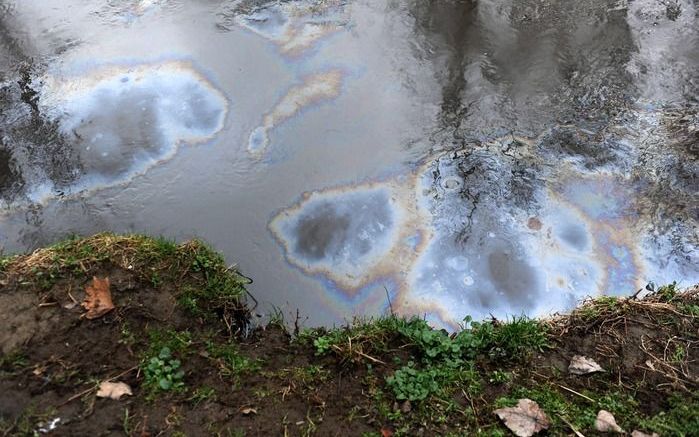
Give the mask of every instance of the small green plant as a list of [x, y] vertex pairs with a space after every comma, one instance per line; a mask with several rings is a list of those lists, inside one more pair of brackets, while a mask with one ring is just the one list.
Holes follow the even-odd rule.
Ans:
[[417, 318], [413, 318], [403, 325], [398, 327], [398, 331], [410, 341], [415, 344], [424, 356], [426, 360], [431, 361], [439, 359], [460, 359], [465, 345], [463, 341], [464, 337], [457, 336], [456, 341], [448, 335], [445, 331], [432, 329], [424, 320]]
[[153, 272], [150, 279], [151, 285], [155, 288], [159, 288], [163, 281], [159, 273], [157, 272]]
[[124, 322], [120, 328], [120, 338], [118, 341], [119, 344], [122, 344], [128, 348], [132, 347], [136, 342], [136, 338], [134, 334], [129, 327], [128, 323]]
[[512, 379], [512, 374], [509, 372], [498, 370], [496, 370], [491, 373], [489, 380], [490, 383], [500, 384], [508, 382]]
[[28, 364], [26, 355], [19, 351], [13, 351], [13, 352], [0, 356], [0, 375], [6, 372], [11, 373], [20, 369], [24, 367]]
[[220, 371], [223, 376], [228, 376], [237, 377], [245, 373], [250, 373], [261, 369], [261, 361], [249, 358], [243, 355], [238, 351], [238, 347], [233, 343], [228, 343], [220, 344], [211, 340], [207, 342], [207, 351], [210, 357], [218, 361]]
[[404, 366], [386, 379], [387, 384], [391, 388], [397, 400], [408, 400], [412, 401], [425, 400], [429, 395], [439, 392], [440, 386], [436, 379], [437, 377], [437, 371], [431, 368], [422, 370], [414, 367], [414, 363], [410, 362], [407, 366]]
[[[514, 317], [506, 322], [494, 322], [472, 323], [471, 335], [475, 339], [469, 341], [482, 352], [487, 353], [490, 357], [495, 359], [520, 360], [525, 358], [535, 351], [542, 351], [549, 346], [549, 343], [546, 326], [538, 321], [524, 317]], [[465, 330], [460, 335], [469, 331]]]
[[193, 342], [193, 335], [187, 330], [180, 331], [169, 329], [167, 330], [154, 328], [147, 331], [149, 339], [149, 356], [156, 356], [164, 347], [174, 352], [178, 353], [182, 356], [187, 354]]
[[10, 264], [17, 258], [13, 256], [1, 256], [0, 254], [0, 272], [1, 272], [5, 271]]
[[316, 349], [316, 355], [324, 355], [330, 351], [334, 343], [333, 338], [329, 336], [321, 336], [313, 340], [313, 344]]
[[699, 317], [699, 305], [693, 304], [689, 304], [681, 303], [677, 305], [677, 306], [680, 311], [681, 312], [689, 316], [694, 317]]
[[181, 391], [184, 387], [184, 372], [181, 368], [181, 362], [173, 357], [171, 350], [167, 347], [163, 347], [157, 356], [153, 357], [148, 360], [144, 370], [145, 378], [145, 384], [153, 390], [158, 391]]
[[683, 395], [676, 395], [669, 398], [669, 404], [670, 408], [666, 411], [662, 411], [652, 417], [639, 420], [637, 426], [638, 428], [658, 433], [662, 435], [677, 436], [694, 436], [699, 435], [699, 401], [696, 397], [692, 400], [688, 399]]
[[676, 280], [670, 284], [662, 286], [658, 289], [657, 294], [662, 301], [667, 302], [671, 301], [678, 293], [678, 289]]
[[670, 358], [671, 363], [681, 363], [685, 361], [687, 354], [687, 352], [683, 345], [676, 345], [675, 349]]
[[205, 401], [212, 400], [216, 400], [216, 392], [214, 388], [207, 386], [201, 386], [196, 389], [189, 400], [191, 400], [195, 406], [196, 406]]

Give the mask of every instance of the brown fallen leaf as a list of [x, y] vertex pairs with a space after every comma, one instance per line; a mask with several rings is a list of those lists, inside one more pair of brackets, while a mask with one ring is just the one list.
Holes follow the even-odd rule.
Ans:
[[624, 433], [623, 429], [617, 424], [613, 415], [609, 412], [605, 410], [599, 410], [595, 423], [595, 429], [600, 432], [605, 432]]
[[568, 370], [569, 370], [569, 373], [576, 375], [583, 375], [598, 372], [603, 372], [604, 370], [598, 363], [591, 359], [585, 356], [575, 355], [571, 360]]
[[82, 304], [82, 306], [88, 311], [81, 316], [90, 319], [95, 319], [103, 316], [115, 308], [111, 297], [109, 278], [103, 278], [93, 277], [92, 283], [86, 287], [86, 297]]
[[381, 430], [381, 436], [384, 437], [392, 437], [394, 434], [393, 430], [389, 428], [382, 427]]
[[634, 430], [631, 434], [631, 437], [659, 437], [659, 434], [655, 433], [649, 434], [642, 432], [638, 430]]
[[257, 414], [257, 413], [256, 409], [249, 407], [245, 407], [240, 410], [243, 415]]
[[133, 395], [132, 391], [129, 385], [122, 382], [113, 382], [105, 381], [100, 384], [96, 396], [102, 398], [108, 398], [118, 400], [125, 395]]
[[514, 434], [520, 437], [530, 437], [536, 433], [548, 428], [550, 425], [550, 420], [537, 403], [529, 399], [520, 399], [516, 407], [504, 408], [493, 411]]

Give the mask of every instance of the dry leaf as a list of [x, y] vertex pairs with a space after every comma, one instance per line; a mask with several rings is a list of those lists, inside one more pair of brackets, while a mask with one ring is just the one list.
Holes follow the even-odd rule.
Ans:
[[609, 432], [624, 433], [623, 429], [617, 424], [613, 415], [609, 412], [605, 410], [600, 410], [598, 413], [597, 418], [595, 422], [595, 429], [600, 432]]
[[529, 399], [520, 399], [516, 407], [504, 408], [493, 411], [514, 434], [520, 437], [529, 437], [549, 427], [550, 425], [550, 420], [536, 402]]
[[654, 432], [653, 434], [649, 434], [636, 430], [635, 430], [631, 433], [631, 437], [659, 437], [659, 434], [658, 434]]
[[245, 407], [240, 410], [243, 415], [257, 414], [257, 413], [256, 409], [249, 407]]
[[392, 430], [389, 428], [383, 428], [382, 426], [381, 431], [381, 436], [384, 437], [392, 437], [394, 434], [393, 430]]
[[575, 355], [572, 359], [569, 366], [569, 373], [576, 375], [583, 375], [598, 372], [603, 372], [604, 370], [600, 365], [593, 360], [589, 358], [579, 355]]
[[93, 277], [92, 283], [86, 287], [86, 297], [82, 304], [82, 306], [88, 311], [82, 316], [88, 319], [95, 319], [101, 317], [110, 311], [114, 309], [111, 295], [109, 278], [105, 278], [101, 279], [97, 277]]
[[102, 398], [108, 398], [118, 400], [124, 395], [133, 395], [130, 386], [122, 382], [115, 382], [103, 381], [100, 385], [98, 390], [95, 396]]

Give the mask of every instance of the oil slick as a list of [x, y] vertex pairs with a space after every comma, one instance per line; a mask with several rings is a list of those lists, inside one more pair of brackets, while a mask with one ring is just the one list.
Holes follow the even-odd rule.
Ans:
[[[340, 30], [348, 18], [344, 2], [339, 0], [316, 2], [293, 0], [286, 2], [272, 2], [260, 5], [243, 1], [234, 5], [231, 10], [219, 14], [222, 20], [218, 27], [228, 31], [232, 22], [273, 43], [284, 58], [295, 63], [304, 62], [301, 56], [309, 54], [322, 39]], [[258, 158], [263, 156], [271, 143], [270, 132], [277, 126], [297, 114], [306, 107], [338, 97], [341, 90], [344, 74], [339, 68], [325, 71], [311, 73], [299, 79], [270, 111], [264, 115], [260, 126], [253, 129], [249, 136], [247, 149], [252, 156]]]
[[[172, 158], [182, 144], [193, 145], [211, 140], [223, 128], [227, 112], [227, 100], [191, 63], [182, 61], [167, 61], [149, 64], [113, 65], [71, 71], [44, 77], [40, 100], [42, 112], [55, 119], [60, 133], [73, 148], [75, 162], [69, 164], [73, 173], [71, 185], [60, 189], [66, 194], [108, 186], [128, 181], [157, 164]], [[55, 193], [55, 187], [35, 187], [31, 200], [36, 202]]]
[[395, 263], [411, 263], [415, 255], [414, 246], [411, 242], [414, 235], [416, 210], [406, 197], [405, 187], [395, 181], [361, 184], [305, 194], [297, 204], [282, 211], [271, 220], [269, 227], [273, 235], [284, 248], [288, 262], [305, 273], [328, 280], [333, 287], [346, 293], [346, 297], [351, 299], [380, 278], [389, 279], [395, 272]]
[[[582, 299], [590, 295], [632, 293], [650, 280], [660, 282], [673, 280], [677, 270], [666, 271], [649, 257], [658, 254], [645, 243], [649, 220], [638, 206], [637, 199], [643, 195], [638, 180], [602, 170], [581, 170], [579, 155], [564, 158], [557, 167], [541, 171], [540, 180], [524, 187], [512, 184], [513, 167], [521, 160], [532, 159], [531, 168], [541, 168], [543, 163], [536, 153], [542, 141], [550, 140], [550, 131], [535, 139], [509, 137], [471, 146], [467, 151], [448, 152], [428, 158], [423, 165], [407, 175], [381, 182], [369, 182], [306, 194], [298, 204], [279, 213], [271, 222], [270, 229], [283, 248], [288, 262], [308, 274], [330, 283], [327, 289], [343, 307], [349, 301], [358, 308], [377, 307], [377, 296], [386, 294], [380, 284], [387, 284], [393, 309], [403, 314], [430, 314], [433, 324], [455, 330], [465, 313], [478, 318], [526, 313], [535, 316], [569, 309]], [[372, 251], [360, 249], [363, 237], [371, 242]], [[372, 296], [366, 290], [373, 285]], [[600, 168], [610, 165], [606, 160]], [[516, 142], [516, 153], [511, 147]]]
[[237, 23], [244, 28], [274, 43], [282, 55], [290, 57], [297, 57], [315, 46], [321, 39], [338, 31], [345, 20], [343, 2], [336, 0], [316, 2], [295, 1], [283, 2], [273, 2], [254, 9], [248, 13], [235, 15]]
[[263, 116], [262, 124], [253, 130], [249, 137], [248, 150], [253, 156], [262, 156], [270, 145], [270, 131], [282, 123], [298, 114], [307, 107], [334, 99], [340, 95], [343, 79], [343, 72], [339, 70], [331, 70], [326, 72], [316, 73], [305, 77], [300, 84], [291, 87], [272, 110]]

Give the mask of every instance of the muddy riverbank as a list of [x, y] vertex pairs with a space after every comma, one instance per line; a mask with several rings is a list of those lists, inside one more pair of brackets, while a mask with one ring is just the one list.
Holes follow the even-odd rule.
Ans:
[[[468, 324], [453, 336], [429, 327], [422, 320], [389, 317], [332, 329], [308, 329], [301, 320], [283, 320], [277, 312], [268, 325], [255, 327], [255, 301], [244, 289], [250, 281], [199, 242], [175, 244], [162, 240], [101, 234], [85, 239], [73, 239], [31, 254], [1, 259], [0, 269], [0, 431], [5, 435], [263, 435], [354, 435], [358, 436], [441, 435], [508, 435], [508, 431], [493, 411], [511, 407], [524, 398], [534, 400], [548, 418], [549, 435], [596, 435], [595, 420], [600, 410], [608, 410], [627, 433], [635, 430], [667, 436], [686, 436], [699, 434], [699, 297], [697, 287], [682, 291], [671, 285], [633, 298], [606, 297], [587, 302], [568, 315], [539, 320], [526, 318]], [[581, 375], [572, 374], [570, 366], [576, 355], [594, 360], [604, 371]], [[123, 383], [131, 393], [112, 400], [103, 383]]]

